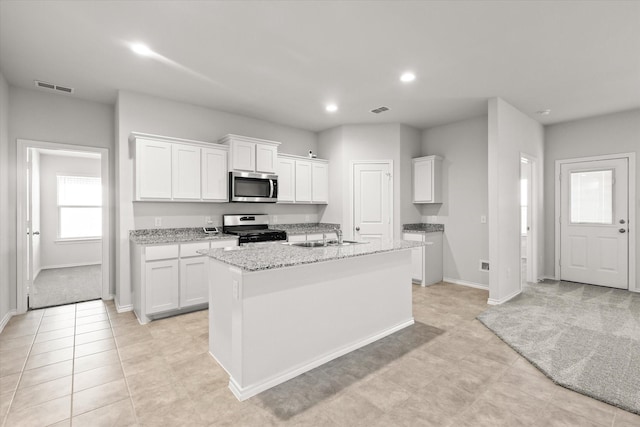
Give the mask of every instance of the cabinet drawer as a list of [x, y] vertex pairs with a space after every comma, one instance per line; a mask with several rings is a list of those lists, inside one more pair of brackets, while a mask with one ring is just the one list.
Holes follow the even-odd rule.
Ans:
[[234, 239], [233, 239], [228, 240], [216, 241], [211, 241], [211, 248], [218, 248], [233, 247], [238, 245], [238, 240]]
[[403, 234], [403, 238], [404, 240], [413, 241], [417, 241], [421, 242], [424, 241], [424, 236], [423, 234], [413, 233], [405, 233]]
[[209, 241], [205, 242], [199, 242], [180, 244], [180, 256], [184, 257], [203, 256], [197, 253], [198, 250], [209, 250]]
[[178, 245], [164, 245], [162, 246], [152, 246], [146, 247], [145, 252], [146, 261], [159, 260], [163, 259], [178, 258]]

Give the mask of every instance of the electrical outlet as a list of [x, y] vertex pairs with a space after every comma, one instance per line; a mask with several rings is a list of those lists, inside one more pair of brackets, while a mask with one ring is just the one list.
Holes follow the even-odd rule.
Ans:
[[274, 224], [277, 224], [278, 222], [278, 217], [277, 215], [273, 215], [272, 218]]
[[162, 218], [160, 217], [155, 217], [155, 226], [157, 227], [161, 227], [162, 223]]
[[480, 218], [480, 222], [483, 224], [486, 224], [487, 222], [487, 217], [486, 215], [482, 215]]
[[209, 225], [213, 224], [212, 217], [210, 216], [205, 216], [205, 222], [208, 226]]

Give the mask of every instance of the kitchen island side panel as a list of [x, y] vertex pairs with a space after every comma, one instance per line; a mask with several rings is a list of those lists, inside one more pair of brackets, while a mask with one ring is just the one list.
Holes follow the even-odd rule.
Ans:
[[[231, 375], [230, 386], [238, 398], [242, 400], [412, 324], [411, 263], [410, 249], [277, 269], [248, 272], [211, 260], [210, 271], [216, 282], [211, 288], [210, 315], [210, 346], [212, 353]], [[216, 304], [225, 305], [214, 296], [219, 295], [227, 301], [231, 298], [231, 313], [225, 308], [216, 309]], [[237, 285], [237, 298], [233, 294]]]

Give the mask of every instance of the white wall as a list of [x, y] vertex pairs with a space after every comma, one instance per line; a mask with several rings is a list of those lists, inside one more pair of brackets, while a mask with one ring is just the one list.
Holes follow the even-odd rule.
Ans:
[[41, 240], [42, 268], [56, 268], [66, 266], [73, 266], [95, 264], [102, 264], [102, 241], [66, 242], [57, 242], [58, 215], [57, 202], [57, 175], [83, 176], [100, 177], [101, 171], [101, 159], [95, 159], [42, 154], [40, 158], [41, 194]]
[[[490, 303], [502, 303], [521, 292], [520, 273], [520, 160], [523, 153], [537, 159], [533, 172], [534, 182], [543, 183], [544, 143], [544, 133], [542, 125], [524, 114], [500, 98], [491, 98], [488, 105], [488, 183], [489, 259], [490, 263], [489, 298]], [[542, 191], [534, 188], [535, 207], [533, 215], [540, 219], [541, 226], [537, 230], [533, 228], [534, 240], [538, 241], [538, 272], [535, 277], [540, 277], [543, 267], [542, 249], [544, 236]]]
[[9, 182], [10, 164], [9, 157], [9, 85], [4, 77], [0, 72], [0, 330], [10, 314], [16, 307], [15, 264], [15, 242], [15, 230], [15, 222], [10, 224]]
[[[545, 204], [545, 218], [546, 228], [544, 244], [545, 260], [545, 276], [556, 277], [555, 266], [555, 164], [556, 160], [619, 153], [636, 153], [636, 162], [640, 164], [640, 109], [633, 110], [552, 125], [545, 128], [545, 168], [544, 172]], [[636, 218], [629, 224], [635, 224], [636, 242], [640, 245], [640, 215], [640, 196], [636, 193]], [[640, 192], [640, 171], [636, 170], [636, 189]], [[640, 265], [640, 246], [636, 250], [636, 266]], [[635, 286], [640, 291], [640, 274], [637, 274]]]
[[422, 222], [432, 222], [445, 224], [443, 255], [443, 269], [444, 277], [453, 281], [467, 282], [474, 285], [489, 287], [489, 274], [479, 270], [479, 260], [489, 260], [488, 223], [481, 223], [481, 216], [488, 214], [488, 144], [487, 137], [488, 125], [486, 116], [471, 119], [426, 129], [422, 136], [422, 155], [438, 155], [443, 157], [442, 170], [443, 204], [422, 204]]
[[215, 143], [226, 134], [236, 134], [282, 142], [278, 152], [306, 156], [309, 150], [317, 151], [317, 135], [313, 132], [267, 122], [247, 117], [127, 91], [120, 91], [116, 105], [117, 143], [118, 206], [117, 279], [118, 285], [116, 302], [121, 309], [127, 308], [131, 303], [130, 278], [129, 230], [154, 227], [154, 217], [162, 217], [162, 228], [204, 226], [204, 216], [211, 216], [216, 224], [220, 224], [222, 213], [266, 213], [278, 216], [278, 222], [318, 222], [320, 207], [313, 205], [281, 205], [222, 203], [164, 203], [132, 202], [134, 181], [133, 174], [134, 147], [129, 143], [129, 136], [133, 131]]
[[[9, 235], [10, 248], [13, 252], [10, 258], [12, 301], [15, 301], [16, 275], [16, 208], [17, 204], [16, 193], [16, 169], [15, 171], [17, 139], [22, 139], [105, 148], [109, 150], [110, 190], [111, 197], [110, 230], [114, 229], [115, 208], [113, 203], [114, 187], [114, 166], [115, 162], [114, 143], [114, 108], [110, 105], [81, 100], [72, 96], [52, 94], [43, 91], [9, 87], [9, 144], [8, 161], [10, 165], [9, 178], [9, 217], [7, 222], [11, 231]], [[115, 267], [114, 234], [112, 230], [110, 238], [111, 254], [110, 293], [115, 291]]]
[[[412, 159], [421, 156], [422, 152], [422, 131], [406, 125], [400, 125], [400, 133], [399, 148], [400, 152], [399, 159], [398, 172], [395, 176], [400, 178], [395, 184], [400, 196], [400, 219], [399, 223], [400, 227], [404, 224], [417, 223], [421, 222], [421, 209], [419, 205], [413, 203], [413, 190], [412, 183], [413, 179], [412, 164]], [[395, 232], [397, 237], [401, 236], [400, 229]]]

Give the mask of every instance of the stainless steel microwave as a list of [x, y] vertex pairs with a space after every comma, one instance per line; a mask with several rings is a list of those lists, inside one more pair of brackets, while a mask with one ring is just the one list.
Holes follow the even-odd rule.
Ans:
[[237, 172], [231, 171], [229, 178], [229, 202], [244, 202], [273, 203], [277, 202], [278, 179], [277, 175], [245, 172]]

